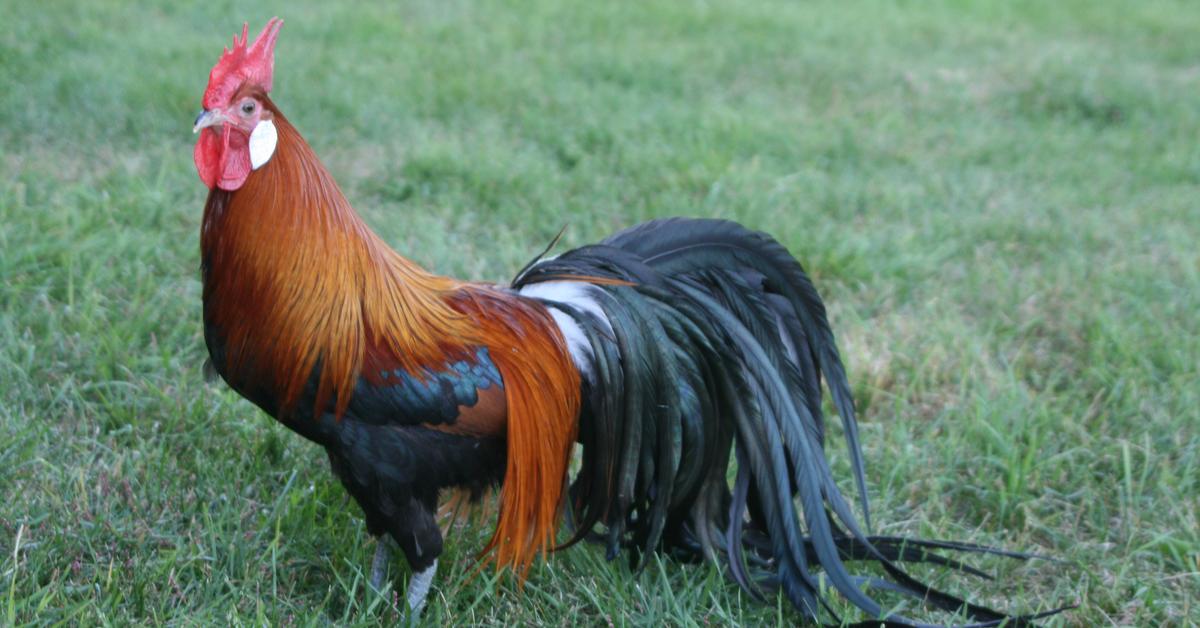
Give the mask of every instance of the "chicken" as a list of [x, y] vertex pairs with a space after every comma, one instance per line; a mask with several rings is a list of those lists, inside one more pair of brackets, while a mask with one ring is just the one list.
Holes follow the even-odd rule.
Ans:
[[[992, 552], [977, 546], [870, 536], [836, 482], [824, 452], [823, 377], [843, 427], [863, 522], [869, 511], [853, 401], [823, 303], [800, 264], [773, 238], [724, 220], [662, 219], [627, 229], [602, 242], [529, 264], [508, 287], [491, 286], [434, 275], [391, 250], [358, 216], [313, 151], [271, 99], [274, 47], [282, 22], [273, 18], [251, 44], [246, 27], [212, 69], [194, 131], [200, 133], [193, 157], [201, 180], [210, 189], [203, 215], [201, 239], [205, 341], [215, 370], [233, 389], [292, 430], [326, 449], [333, 472], [362, 509], [369, 533], [380, 538], [371, 583], [380, 586], [389, 551], [381, 539], [392, 538], [412, 568], [407, 601], [415, 613], [424, 605], [444, 542], [434, 516], [441, 493], [453, 487], [479, 492], [500, 485], [500, 513], [485, 556], [523, 578], [532, 560], [554, 548], [563, 513], [573, 526], [569, 545], [588, 536], [605, 544], [610, 560], [626, 548], [638, 569], [653, 552], [667, 551], [719, 562], [739, 585], [757, 597], [780, 590], [806, 620], [834, 619], [818, 577], [871, 618], [904, 624], [914, 621], [890, 612], [865, 590], [882, 586], [985, 623], [1014, 619], [1001, 612], [972, 604], [913, 580], [897, 563], [929, 562], [978, 573], [932, 549]], [[851, 561], [873, 561], [890, 576], [886, 581], [849, 571]], [[581, 465], [568, 485], [569, 463], [576, 443], [582, 448]]]

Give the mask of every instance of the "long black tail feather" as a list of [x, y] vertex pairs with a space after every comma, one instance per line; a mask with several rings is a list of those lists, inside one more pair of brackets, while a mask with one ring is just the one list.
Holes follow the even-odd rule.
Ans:
[[[612, 559], [622, 547], [631, 547], [635, 567], [640, 569], [651, 552], [660, 549], [725, 563], [733, 580], [754, 597], [779, 589], [808, 620], [838, 619], [823, 595], [822, 581], [873, 620], [863, 625], [925, 625], [886, 609], [867, 592], [882, 589], [916, 598], [935, 608], [964, 615], [979, 625], [1025, 625], [1050, 613], [1017, 617], [966, 601], [915, 580], [898, 563], [929, 563], [987, 578], [985, 573], [933, 550], [993, 554], [1022, 559], [1032, 556], [974, 545], [871, 535], [864, 468], [850, 389], [819, 294], [797, 261], [774, 239], [727, 221], [671, 219], [649, 222], [617, 234], [602, 243], [529, 265], [514, 282], [514, 289], [578, 276], [582, 282], [601, 278], [621, 282], [589, 285], [586, 293], [594, 308], [566, 301], [548, 303], [574, 320], [591, 351], [585, 382], [586, 407], [581, 422], [582, 465], [568, 492], [575, 533], [567, 545], [584, 538], [602, 539]], [[838, 488], [824, 453], [824, 419], [820, 402], [823, 377], [843, 426], [864, 526]], [[888, 580], [853, 574], [845, 563], [863, 561], [882, 567]], [[732, 489], [726, 475], [734, 451], [737, 470]]]

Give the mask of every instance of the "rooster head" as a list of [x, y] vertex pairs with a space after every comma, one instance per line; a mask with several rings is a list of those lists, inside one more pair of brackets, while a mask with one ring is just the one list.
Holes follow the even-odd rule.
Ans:
[[248, 25], [244, 25], [241, 37], [234, 36], [232, 49], [227, 48], [211, 71], [208, 84], [202, 100], [203, 110], [196, 119], [193, 131], [200, 134], [194, 152], [194, 159], [200, 178], [208, 187], [232, 191], [241, 187], [251, 171], [264, 165], [274, 153], [276, 137], [272, 111], [263, 106], [272, 86], [274, 49], [278, 33], [284, 21], [273, 17], [253, 42], [248, 45]]

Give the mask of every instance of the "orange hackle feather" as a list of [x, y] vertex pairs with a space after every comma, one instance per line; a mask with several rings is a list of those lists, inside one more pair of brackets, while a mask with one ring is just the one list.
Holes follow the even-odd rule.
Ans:
[[543, 306], [509, 293], [432, 274], [394, 252], [362, 221], [310, 147], [261, 90], [247, 89], [271, 112], [278, 134], [277, 148], [268, 166], [256, 171], [236, 193], [213, 190], [206, 205], [200, 245], [206, 260], [205, 303], [214, 305], [206, 314], [225, 346], [225, 374], [234, 388], [269, 390], [278, 398], [280, 418], [289, 418], [314, 371], [318, 371], [315, 417], [331, 409], [338, 418], [345, 412], [367, 355], [387, 354], [400, 368], [417, 375], [422, 367], [468, 358], [474, 347], [485, 346], [503, 379], [506, 413], [507, 465], [496, 531], [485, 550], [499, 567], [512, 567], [522, 578], [536, 554], [552, 547], [581, 401], [580, 378], [559, 330]]
[[507, 463], [496, 530], [483, 553], [490, 553], [497, 566], [512, 566], [523, 579], [535, 554], [548, 551], [554, 543], [565, 480], [575, 438], [581, 402], [581, 381], [562, 337], [548, 312], [533, 303], [486, 290], [468, 290], [467, 310], [480, 316], [492, 360], [502, 375], [508, 407]]

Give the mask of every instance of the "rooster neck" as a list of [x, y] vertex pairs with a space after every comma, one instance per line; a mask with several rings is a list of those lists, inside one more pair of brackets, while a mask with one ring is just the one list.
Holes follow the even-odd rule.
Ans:
[[449, 302], [463, 284], [428, 272], [391, 250], [357, 215], [326, 168], [292, 125], [268, 100], [278, 132], [276, 154], [236, 191], [212, 190], [206, 203], [201, 236], [205, 320], [209, 350], [219, 371], [236, 389], [265, 388], [263, 395], [283, 414], [289, 414], [311, 379], [317, 384], [315, 415], [323, 411], [327, 400], [335, 400], [338, 415], [345, 409], [368, 350], [386, 352], [409, 371], [458, 353], [479, 339], [475, 324]]

